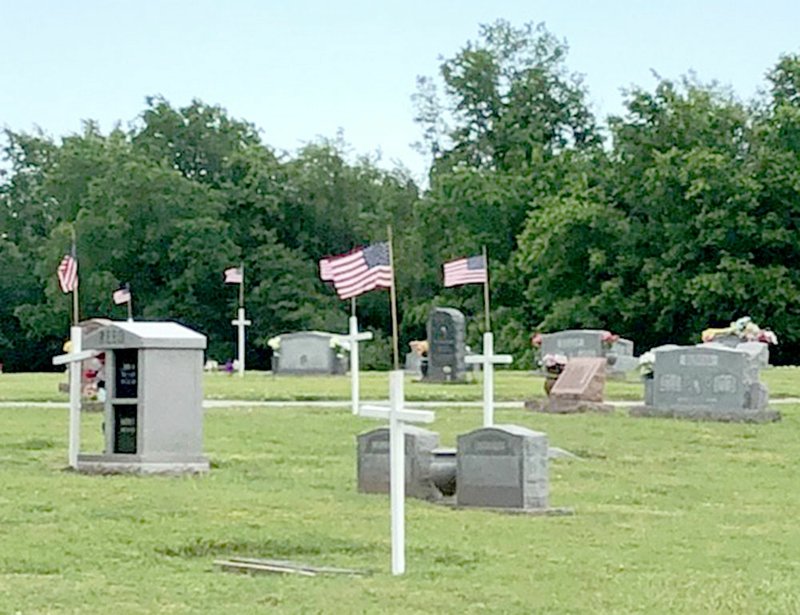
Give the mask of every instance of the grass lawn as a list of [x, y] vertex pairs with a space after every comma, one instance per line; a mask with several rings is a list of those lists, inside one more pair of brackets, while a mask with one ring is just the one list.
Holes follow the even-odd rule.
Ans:
[[[270, 372], [249, 372], [242, 378], [221, 373], [204, 374], [205, 397], [209, 399], [300, 401], [334, 399], [345, 400], [350, 398], [350, 376], [309, 377], [305, 376], [272, 376]], [[0, 375], [0, 401], [68, 401], [67, 394], [58, 392], [58, 383], [67, 381], [64, 373], [16, 373]], [[482, 399], [482, 387], [479, 377], [470, 383], [456, 385], [421, 383], [407, 376], [405, 390], [407, 400], [477, 401]], [[543, 397], [543, 378], [530, 372], [507, 370], [496, 370], [495, 396], [497, 400], [520, 401], [534, 397]], [[772, 398], [800, 397], [800, 368], [775, 368], [762, 371], [761, 377], [768, 387]], [[634, 373], [629, 375], [625, 381], [611, 379], [606, 382], [605, 396], [610, 400], [634, 400], [643, 398], [643, 386]], [[386, 399], [388, 392], [388, 372], [366, 372], [361, 374], [361, 399]]]
[[[67, 411], [59, 408], [0, 408], [0, 613], [40, 614], [245, 613], [800, 613], [800, 530], [796, 464], [800, 454], [800, 406], [782, 404], [783, 422], [765, 425], [737, 425], [629, 418], [620, 410], [614, 415], [550, 416], [500, 408], [495, 419], [547, 432], [551, 443], [583, 456], [581, 461], [554, 460], [550, 467], [551, 505], [575, 508], [574, 517], [537, 518], [450, 509], [415, 500], [407, 501], [407, 575], [391, 577], [388, 497], [355, 492], [355, 436], [379, 423], [352, 417], [347, 409], [286, 408], [214, 409], [205, 414], [206, 449], [214, 469], [205, 477], [96, 477], [65, 472]], [[225, 555], [288, 559], [310, 563], [372, 570], [372, 576], [315, 578], [236, 575], [215, 570], [212, 560]], [[439, 409], [434, 426], [446, 447], [480, 423], [480, 409]], [[83, 451], [100, 450], [100, 415], [83, 416]], [[214, 376], [207, 388], [224, 396], [235, 389], [235, 379]], [[58, 380], [37, 375], [24, 393], [36, 397]], [[255, 391], [282, 381], [251, 373], [242, 383]], [[308, 390], [323, 391], [339, 380], [287, 380]], [[531, 380], [521, 373], [510, 378], [507, 389]], [[370, 374], [371, 383], [378, 398], [383, 375]], [[3, 399], [11, 375], [2, 375]]]

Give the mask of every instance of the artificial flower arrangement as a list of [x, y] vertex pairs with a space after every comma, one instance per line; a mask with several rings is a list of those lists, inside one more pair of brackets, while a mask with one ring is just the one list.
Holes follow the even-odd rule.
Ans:
[[744, 316], [731, 323], [728, 327], [722, 328], [708, 328], [702, 332], [701, 338], [704, 343], [711, 342], [718, 338], [730, 335], [737, 336], [743, 341], [757, 341], [769, 344], [778, 344], [778, 340], [776, 334], [768, 329], [763, 329], [758, 325], [748, 316]]
[[639, 372], [642, 378], [653, 378], [655, 355], [654, 351], [648, 351], [639, 356]]

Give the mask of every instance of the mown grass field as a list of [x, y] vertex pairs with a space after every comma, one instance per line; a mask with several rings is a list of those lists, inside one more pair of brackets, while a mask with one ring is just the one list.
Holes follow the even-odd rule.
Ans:
[[[95, 477], [65, 472], [67, 411], [60, 408], [0, 408], [0, 613], [458, 613], [800, 613], [800, 528], [795, 519], [800, 502], [796, 466], [800, 453], [800, 405], [783, 404], [783, 422], [766, 425], [737, 425], [628, 418], [623, 410], [611, 415], [550, 416], [499, 408], [495, 419], [547, 432], [552, 445], [580, 454], [583, 460], [556, 460], [550, 467], [551, 506], [575, 508], [575, 516], [539, 518], [450, 509], [412, 499], [407, 502], [407, 575], [391, 577], [388, 497], [355, 492], [355, 436], [378, 423], [352, 417], [347, 409], [293, 408], [233, 408], [208, 410], [205, 423], [206, 449], [214, 469], [205, 477]], [[227, 555], [284, 559], [370, 570], [371, 576], [310, 578], [238, 575], [217, 571], [212, 560]], [[434, 426], [445, 446], [454, 446], [456, 436], [480, 425], [480, 408], [439, 408]], [[101, 416], [91, 413], [82, 419], [83, 450], [99, 450]], [[770, 370], [790, 396], [800, 396], [794, 370]], [[31, 378], [24, 395], [47, 397], [53, 381], [41, 375]], [[219, 377], [220, 395], [232, 397], [236, 379]], [[0, 398], [7, 399], [8, 383], [18, 378], [0, 375]], [[262, 375], [248, 375], [240, 385], [263, 386]], [[317, 391], [332, 386], [326, 379], [302, 385]], [[218, 382], [207, 381], [210, 395]]]
[[[345, 400], [350, 398], [350, 376], [309, 377], [305, 376], [273, 376], [268, 372], [247, 372], [244, 378], [220, 373], [209, 373], [204, 375], [204, 390], [206, 399], [218, 399], [296, 401]], [[12, 374], [0, 374], [0, 401], [67, 401], [67, 394], [58, 392], [58, 383], [68, 381], [65, 373], [16, 373]], [[454, 385], [422, 383], [407, 375], [405, 387], [406, 399], [414, 401], [477, 401], [483, 398], [480, 376], [474, 377], [467, 383]], [[544, 397], [542, 376], [531, 372], [508, 370], [496, 370], [495, 399], [506, 401], [519, 401], [536, 397]], [[800, 368], [775, 368], [762, 371], [761, 377], [768, 387], [772, 398], [800, 396]], [[606, 398], [612, 400], [635, 400], [643, 398], [643, 386], [635, 374], [628, 374], [626, 380], [608, 379], [606, 385]], [[361, 374], [361, 398], [374, 400], [387, 398], [388, 372], [367, 372]]]

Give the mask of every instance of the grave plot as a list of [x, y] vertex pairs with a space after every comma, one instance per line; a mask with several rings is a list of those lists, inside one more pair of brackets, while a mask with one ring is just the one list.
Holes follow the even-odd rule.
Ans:
[[537, 400], [530, 400], [526, 402], [525, 407], [535, 411], [562, 414], [576, 413], [589, 411], [606, 412], [613, 412], [613, 406], [603, 403], [604, 397], [606, 358], [598, 357], [574, 357], [568, 360], [562, 372], [549, 391], [547, 399], [543, 401]]
[[702, 344], [694, 347], [668, 346], [654, 349], [653, 372], [644, 380], [646, 405], [631, 408], [631, 416], [645, 417], [649, 416], [737, 422], [768, 422], [780, 419], [780, 413], [768, 408], [768, 392], [766, 387], [759, 379], [762, 358], [760, 347], [728, 347], [721, 344]]

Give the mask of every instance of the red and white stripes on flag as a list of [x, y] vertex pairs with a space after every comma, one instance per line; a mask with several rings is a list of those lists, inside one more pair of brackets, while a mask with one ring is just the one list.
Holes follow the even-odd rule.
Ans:
[[78, 285], [78, 264], [76, 259], [72, 255], [68, 254], [64, 256], [57, 269], [57, 274], [61, 290], [65, 293], [74, 292]]
[[330, 258], [324, 258], [319, 261], [319, 272], [321, 280], [326, 281], [332, 281], [331, 260], [336, 257], [332, 257]]
[[348, 299], [378, 288], [391, 288], [393, 279], [392, 270], [389, 259], [389, 247], [387, 241], [355, 249], [351, 252], [340, 256], [329, 257], [320, 261], [320, 275], [323, 280], [332, 281], [339, 297], [343, 299]]
[[239, 267], [232, 267], [224, 270], [224, 283], [239, 284], [243, 283], [243, 270]]
[[487, 271], [483, 255], [481, 255], [458, 259], [444, 264], [444, 286], [449, 287], [459, 285], [475, 283], [487, 283]]
[[113, 300], [116, 305], [127, 303], [131, 302], [131, 294], [130, 289], [127, 285], [120, 288], [113, 292]]

